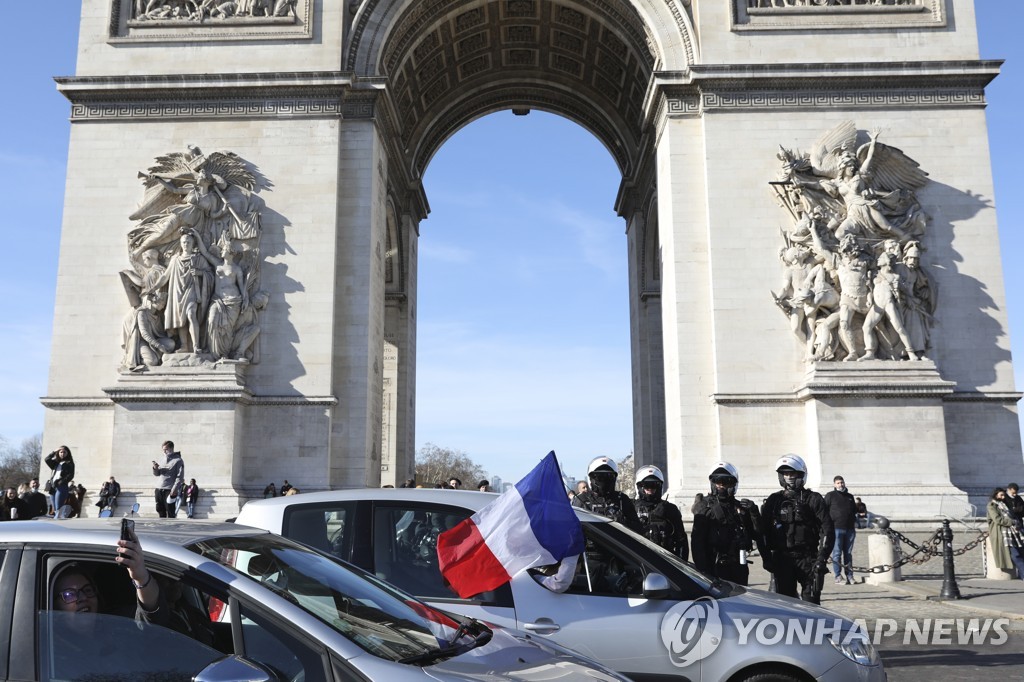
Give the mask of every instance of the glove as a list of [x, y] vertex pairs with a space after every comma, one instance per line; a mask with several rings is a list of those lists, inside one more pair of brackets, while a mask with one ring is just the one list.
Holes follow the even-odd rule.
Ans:
[[773, 573], [775, 572], [775, 567], [773, 562], [768, 554], [762, 554], [761, 558], [763, 567], [766, 572]]
[[827, 563], [823, 560], [818, 559], [814, 565], [814, 570], [817, 574], [822, 575], [826, 575], [829, 571]]

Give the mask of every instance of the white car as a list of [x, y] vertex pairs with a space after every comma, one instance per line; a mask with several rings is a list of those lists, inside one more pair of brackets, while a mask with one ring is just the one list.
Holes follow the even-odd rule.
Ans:
[[[136, 519], [135, 526], [151, 576], [159, 583], [163, 616], [159, 624], [141, 621], [135, 613], [136, 595], [125, 568], [114, 562], [120, 519], [21, 520], [0, 524], [0, 674], [1, 680], [102, 680], [108, 682], [148, 680], [214, 682], [244, 680], [248, 682], [433, 681], [500, 680], [621, 680], [617, 674], [556, 646], [466, 618], [458, 622], [369, 575], [287, 539], [237, 524]], [[53, 608], [59, 601], [75, 608]]]
[[887, 678], [874, 646], [852, 621], [817, 606], [772, 593], [754, 590], [711, 578], [624, 527], [605, 518], [578, 509], [588, 544], [571, 584], [565, 592], [553, 592], [539, 583], [545, 577], [536, 571], [524, 572], [497, 590], [462, 600], [446, 587], [437, 566], [436, 536], [495, 500], [495, 494], [441, 489], [360, 489], [313, 493], [248, 502], [235, 522], [271, 530], [353, 563], [434, 606], [544, 637], [572, 649], [638, 681], [667, 679], [775, 682], [802, 682], [809, 680], [880, 682]]

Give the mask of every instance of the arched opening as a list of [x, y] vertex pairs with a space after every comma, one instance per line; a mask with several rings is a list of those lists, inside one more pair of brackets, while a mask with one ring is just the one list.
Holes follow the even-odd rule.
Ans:
[[[509, 126], [529, 127], [540, 121], [559, 121], [601, 153], [610, 184], [599, 195], [583, 201], [605, 214], [588, 222], [615, 222], [605, 232], [619, 240], [616, 289], [604, 298], [620, 301], [616, 333], [620, 358], [627, 343], [631, 376], [625, 379], [623, 362], [608, 363], [595, 354], [588, 364], [599, 374], [611, 366], [621, 371], [611, 382], [620, 386], [615, 416], [593, 416], [603, 424], [619, 424], [620, 437], [589, 445], [589, 430], [580, 424], [578, 438], [562, 433], [563, 447], [541, 434], [514, 453], [526, 460], [560, 448], [580, 476], [588, 459], [599, 452], [621, 458], [633, 451], [638, 462], [665, 465], [664, 382], [662, 363], [660, 278], [656, 227], [655, 117], [655, 71], [693, 61], [686, 20], [673, 1], [655, 4], [647, 0], [421, 0], [370, 0], [358, 7], [345, 65], [383, 90], [378, 124], [386, 139], [388, 196], [400, 215], [395, 243], [386, 245], [403, 283], [389, 287], [385, 322], [383, 436], [397, 441], [383, 450], [382, 470], [387, 481], [411, 467], [416, 446], [429, 441], [470, 450], [456, 438], [423, 433], [420, 425], [454, 418], [430, 413], [436, 404], [451, 402], [429, 396], [480, 392], [501, 395], [501, 378], [477, 385], [432, 383], [433, 321], [430, 317], [432, 237], [443, 233], [441, 202], [465, 178], [433, 186], [425, 179], [435, 157], [458, 132], [492, 128], [491, 114]], [[558, 162], [524, 143], [493, 154], [507, 163], [522, 161], [520, 175], [528, 176], [539, 165], [555, 166]], [[469, 414], [489, 404], [503, 428], [513, 428], [515, 409], [505, 396], [504, 401], [472, 400], [454, 420], [491, 422]], [[560, 175], [528, 193], [538, 198], [531, 210], [552, 205], [552, 190], [584, 176], [582, 163], [568, 163]], [[469, 292], [486, 292], [496, 281], [495, 257], [509, 257], [510, 244], [486, 246], [484, 280], [464, 284]], [[547, 375], [567, 372], [595, 349], [586, 347], [586, 332], [562, 333], [560, 352], [577, 342], [580, 353], [552, 366]], [[550, 419], [558, 423], [555, 387], [588, 381], [581, 369], [577, 378], [548, 381]], [[572, 304], [566, 281], [552, 282], [547, 293], [565, 312]], [[510, 209], [508, 193], [480, 220], [490, 222]], [[563, 259], [586, 263], [585, 247], [565, 245]], [[490, 233], [523, 239], [529, 232], [511, 225]], [[523, 366], [524, 360], [494, 358], [487, 368]], [[531, 362], [536, 365], [559, 355], [539, 347]], [[597, 399], [603, 392], [585, 390], [563, 400]], [[478, 147], [502, 144], [501, 127]], [[488, 313], [509, 316], [503, 303], [492, 303]], [[449, 353], [458, 344], [444, 343], [437, 352]], [[673, 28], [659, 37], [650, 27]], [[509, 178], [497, 175], [488, 190]], [[478, 383], [484, 370], [471, 371]], [[428, 288], [419, 296], [420, 278]], [[482, 361], [481, 352], [465, 354]], [[508, 443], [519, 438], [490, 438]], [[513, 350], [523, 352], [521, 340]]]
[[490, 472], [512, 482], [526, 473], [539, 457], [554, 448], [567, 474], [583, 477], [588, 459], [601, 453], [621, 459], [633, 449], [631, 395], [627, 245], [623, 220], [614, 214], [613, 205], [620, 176], [614, 160], [589, 132], [561, 117], [538, 112], [518, 117], [507, 111], [483, 117], [454, 134], [432, 159], [423, 181], [431, 206], [430, 218], [419, 226], [416, 444], [433, 443], [466, 451]]

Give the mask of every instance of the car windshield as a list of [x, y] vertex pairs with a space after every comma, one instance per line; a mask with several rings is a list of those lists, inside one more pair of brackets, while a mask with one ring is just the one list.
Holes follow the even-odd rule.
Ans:
[[205, 540], [186, 547], [191, 551], [232, 569], [277, 594], [320, 620], [373, 655], [396, 661], [424, 655], [448, 645], [451, 632], [460, 625], [446, 616], [400, 592], [291, 541], [272, 535], [262, 535], [258, 537], [229, 537]]
[[703, 590], [717, 598], [731, 596], [743, 591], [743, 588], [704, 574], [691, 564], [685, 562], [676, 555], [655, 543], [616, 522], [605, 522], [590, 525], [612, 535], [619, 542], [628, 546], [639, 542], [648, 550], [655, 553], [662, 559], [695, 583]]

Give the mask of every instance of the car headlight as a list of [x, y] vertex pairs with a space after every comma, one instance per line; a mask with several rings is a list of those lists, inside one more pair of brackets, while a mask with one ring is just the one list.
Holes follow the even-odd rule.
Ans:
[[877, 651], [865, 633], [855, 629], [854, 629], [828, 637], [828, 641], [843, 655], [856, 663], [867, 666], [873, 666], [879, 664], [879, 657]]

